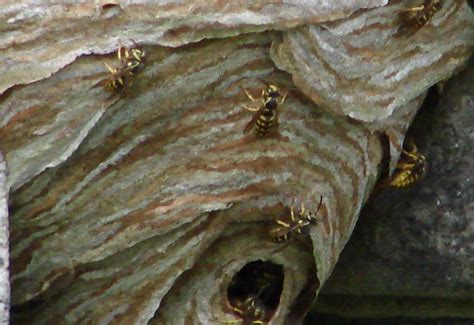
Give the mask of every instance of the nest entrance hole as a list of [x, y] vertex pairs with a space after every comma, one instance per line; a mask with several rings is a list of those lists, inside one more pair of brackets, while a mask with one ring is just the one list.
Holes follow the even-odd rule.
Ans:
[[278, 307], [283, 287], [284, 278], [284, 274], [282, 265], [278, 265], [271, 262], [258, 260], [246, 264], [240, 271], [236, 273], [227, 289], [227, 298], [230, 305], [234, 310], [242, 310], [242, 306], [248, 305], [248, 300], [253, 300], [255, 305], [260, 309], [261, 317], [267, 321], [270, 319]]

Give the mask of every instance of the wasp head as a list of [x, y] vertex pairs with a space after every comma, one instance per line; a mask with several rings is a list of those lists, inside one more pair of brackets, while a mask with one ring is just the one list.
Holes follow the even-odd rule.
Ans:
[[264, 97], [269, 98], [277, 98], [281, 96], [281, 95], [280, 91], [278, 87], [274, 85], [268, 85], [267, 89], [265, 91]]

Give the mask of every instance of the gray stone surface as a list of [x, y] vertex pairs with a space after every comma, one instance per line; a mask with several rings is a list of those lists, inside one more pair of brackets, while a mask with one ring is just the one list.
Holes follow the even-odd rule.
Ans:
[[244, 0], [226, 1], [158, 1], [152, 0], [130, 1], [123, 0], [113, 1], [58, 1], [53, 5], [46, 1], [4, 0], [0, 8], [0, 56], [3, 60], [0, 70], [2, 77], [0, 81], [0, 94], [14, 85], [30, 83], [50, 76], [82, 55], [113, 52], [119, 39], [129, 44], [129, 37], [141, 43], [176, 47], [210, 38], [222, 38], [250, 32], [258, 32], [270, 29], [283, 30], [300, 25], [334, 20], [346, 17], [358, 10], [386, 5], [389, 0], [348, 0], [288, 1], [278, 0], [252, 2]]
[[[259, 260], [281, 265], [284, 271], [284, 287], [276, 308], [266, 310], [273, 325], [302, 317], [317, 291], [324, 285], [352, 233], [362, 207], [369, 196], [379, 174], [383, 150], [379, 127], [350, 119], [350, 104], [346, 115], [323, 109], [303, 93], [292, 76], [277, 69], [269, 51], [287, 29], [310, 23], [318, 24], [340, 18], [349, 39], [369, 28], [368, 41], [387, 33], [384, 15], [390, 15], [389, 31], [399, 30], [394, 6], [375, 12], [360, 10], [385, 5], [387, 0], [338, 0], [312, 2], [302, 1], [235, 2], [175, 1], [121, 5], [92, 3], [54, 6], [1, 6], [0, 15], [7, 24], [0, 24], [0, 59], [6, 72], [0, 86], [0, 146], [10, 169], [8, 177], [11, 241], [12, 316], [16, 323], [34, 324], [79, 323], [142, 324], [152, 321], [158, 324], [210, 323], [237, 317], [230, 307], [227, 289], [234, 275], [248, 262]], [[409, 80], [425, 79], [425, 69], [437, 67], [449, 74], [470, 57], [470, 43], [453, 41], [472, 31], [464, 2], [451, 0], [433, 23], [440, 25], [436, 32], [445, 36], [434, 48], [426, 45], [432, 41], [419, 36], [431, 33], [432, 24], [415, 37], [404, 39], [398, 47], [417, 48], [402, 57], [409, 64], [437, 58], [436, 65], [416, 65]], [[243, 89], [258, 97], [267, 81], [289, 92], [285, 103], [279, 107], [279, 135], [261, 139], [242, 131], [253, 116], [242, 107], [253, 104]], [[310, 238], [301, 237], [285, 246], [270, 241], [268, 232], [278, 218], [288, 217], [289, 205], [304, 202], [307, 210], [314, 210], [320, 195], [324, 198], [318, 222], [309, 232]], [[111, 76], [104, 63], [123, 68], [115, 53], [120, 45], [130, 46], [130, 37], [143, 46], [147, 54], [139, 71], [132, 76], [124, 69], [127, 83], [122, 92], [109, 93], [103, 86]], [[429, 84], [420, 82], [413, 96], [404, 97], [407, 111], [401, 107], [382, 128], [397, 128], [401, 139]], [[363, 52], [369, 61], [379, 44], [368, 42], [365, 47], [334, 48], [334, 63], [342, 67], [348, 55]], [[359, 70], [357, 76], [364, 82], [373, 75], [373, 69]], [[356, 15], [357, 26], [341, 18]], [[340, 40], [336, 27], [328, 39]], [[367, 96], [376, 99], [380, 94], [367, 92]], [[292, 46], [285, 46], [285, 53], [292, 53]], [[395, 87], [393, 97], [401, 96]]]
[[[338, 312], [338, 308], [329, 301], [331, 296], [352, 296], [351, 301], [362, 300], [361, 296], [416, 297], [421, 299], [446, 298], [445, 306], [440, 300], [432, 304], [431, 313], [457, 316], [474, 317], [474, 305], [468, 303], [474, 296], [474, 67], [472, 59], [467, 69], [449, 81], [439, 95], [440, 100], [437, 105], [433, 93], [420, 111], [410, 132], [428, 159], [429, 167], [426, 177], [412, 187], [404, 190], [387, 189], [371, 200], [362, 214], [355, 231], [323, 292], [328, 297], [326, 302], [320, 305], [319, 310]], [[467, 302], [471, 308], [459, 308], [457, 312], [453, 311]], [[403, 314], [404, 307], [400, 303], [398, 312]], [[339, 312], [346, 313], [351, 312], [340, 307]], [[429, 302], [424, 310], [430, 312]], [[392, 311], [397, 312], [395, 304]], [[450, 303], [453, 308], [446, 308]], [[453, 304], [453, 299], [459, 303]]]
[[[97, 123], [107, 108], [113, 104], [105, 99], [104, 91], [92, 91], [93, 85], [104, 71], [104, 54], [115, 53], [108, 57], [114, 59], [118, 45], [131, 46], [133, 40], [140, 44], [178, 47], [208, 39], [222, 38], [269, 30], [283, 30], [300, 25], [331, 21], [346, 17], [359, 10], [387, 5], [388, 0], [278, 1], [222, 1], [142, 1], [82, 2], [58, 3], [54, 5], [38, 2], [9, 0], [1, 3], [0, 12], [0, 94], [4, 93], [0, 107], [0, 144], [10, 166], [7, 188], [14, 191], [45, 170], [59, 165], [68, 159]], [[32, 88], [19, 86], [33, 84], [42, 90], [34, 98], [30, 97]], [[64, 79], [57, 83], [58, 74]], [[464, 34], [466, 30], [460, 29], [460, 34]]]
[[465, 62], [474, 43], [474, 15], [466, 2], [455, 0], [444, 0], [442, 6], [428, 22], [414, 34], [400, 33], [400, 20], [399, 11], [408, 8], [410, 1], [392, 1], [387, 5], [359, 14], [355, 14], [344, 20], [313, 25], [307, 25], [286, 31], [283, 35], [282, 41], [274, 43], [272, 47], [272, 58], [279, 68], [292, 74], [293, 81], [306, 95], [323, 108], [334, 113], [346, 115], [354, 119], [367, 122], [382, 121], [425, 92], [427, 88], [440, 81], [449, 78], [454, 70]]
[[9, 244], [8, 246], [9, 234], [8, 209], [7, 201], [8, 195], [6, 187], [6, 182], [7, 170], [3, 154], [0, 150], [0, 324], [8, 324], [9, 320], [10, 291], [9, 276]]
[[[0, 112], [9, 112], [12, 116], [0, 131], [0, 147], [4, 148], [10, 172], [14, 168], [26, 183], [10, 193], [12, 288], [12, 304], [16, 323], [37, 324], [56, 324], [66, 318], [68, 323], [144, 324], [153, 318], [158, 324], [209, 323], [211, 319], [232, 319], [233, 314], [227, 303], [227, 284], [246, 263], [257, 260], [271, 260], [285, 268], [285, 284], [278, 309], [272, 315], [272, 324], [282, 324], [304, 287], [325, 282], [352, 230], [377, 177], [382, 152], [381, 139], [364, 125], [322, 111], [295, 89], [287, 74], [277, 70], [268, 55], [275, 33], [262, 33], [208, 41], [177, 49], [146, 45], [146, 63], [122, 93], [109, 93], [99, 85], [108, 75], [103, 66], [106, 58], [112, 66], [118, 62], [117, 55], [84, 57], [47, 79], [11, 90], [0, 107]], [[278, 129], [282, 136], [261, 139], [242, 131], [253, 116], [241, 106], [252, 105], [243, 88], [257, 96], [265, 86], [257, 78], [273, 83], [290, 92], [280, 112]], [[324, 197], [319, 223], [311, 230], [314, 248], [299, 249], [297, 241], [285, 248], [270, 241], [269, 232], [276, 219], [286, 215], [295, 198], [305, 203], [307, 209], [314, 209], [320, 195]], [[42, 158], [51, 158], [73, 139], [77, 140], [63, 163], [50, 165], [38, 175], [26, 166], [33, 166]], [[25, 148], [22, 155], [11, 155], [21, 147]]]

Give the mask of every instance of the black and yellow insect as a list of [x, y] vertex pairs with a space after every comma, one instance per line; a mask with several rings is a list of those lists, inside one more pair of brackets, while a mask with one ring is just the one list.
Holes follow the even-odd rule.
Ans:
[[241, 318], [237, 320], [222, 321], [220, 322], [227, 324], [255, 325], [262, 325], [266, 324], [265, 317], [266, 317], [265, 312], [263, 305], [258, 298], [250, 296], [243, 301], [236, 301], [234, 306], [232, 306], [232, 311]]
[[134, 44], [134, 46], [130, 48], [125, 48], [120, 45], [117, 52], [117, 56], [120, 62], [120, 64], [117, 68], [113, 68], [105, 62], [104, 64], [109, 71], [111, 75], [104, 82], [105, 88], [110, 91], [120, 91], [127, 86], [131, 86], [131, 78], [136, 70], [142, 65], [145, 56], [145, 52], [142, 47], [135, 42], [136, 41], [131, 40]]
[[442, 5], [442, 0], [424, 0], [423, 4], [419, 6], [400, 10], [399, 12], [403, 21], [403, 24], [401, 28], [402, 31], [415, 32], [422, 27], [441, 9]]
[[[277, 109], [279, 105], [282, 105], [285, 101], [287, 93], [282, 94], [280, 90], [277, 86], [264, 82], [267, 86], [261, 93], [261, 106], [254, 108], [244, 105], [244, 108], [252, 112], [256, 112], [250, 122], [246, 126], [243, 133], [248, 133], [253, 127], [255, 125], [257, 136], [262, 137], [266, 136], [271, 130], [273, 126], [276, 130], [278, 126], [278, 113]], [[260, 100], [256, 100], [245, 88], [245, 91], [249, 99], [254, 102]]]
[[131, 72], [135, 72], [143, 63], [145, 56], [145, 52], [142, 46], [136, 43], [134, 40], [130, 39], [131, 42], [133, 42], [134, 46], [130, 48], [127, 48], [120, 46], [118, 52], [117, 51], [118, 58], [121, 62], [122, 66], [127, 69]]
[[402, 156], [399, 161], [393, 175], [388, 182], [388, 186], [398, 188], [402, 188], [407, 187], [412, 185], [419, 180], [426, 174], [427, 168], [427, 163], [426, 158], [423, 154], [419, 153], [415, 144], [411, 143], [412, 150], [410, 151], [402, 150]]
[[110, 73], [109, 77], [104, 81], [104, 85], [107, 90], [112, 91], [121, 91], [129, 82], [127, 78], [130, 74], [129, 70], [122, 68], [124, 67], [113, 68], [106, 63], [104, 63], [104, 64], [109, 71]]
[[295, 209], [292, 205], [290, 208], [290, 220], [286, 221], [279, 219], [275, 220], [277, 225], [270, 230], [270, 236], [271, 240], [278, 243], [287, 241], [294, 233], [302, 234], [306, 227], [317, 224], [318, 220], [316, 216], [320, 209], [323, 201], [323, 197], [321, 195], [320, 200], [316, 211], [306, 211], [303, 203], [302, 202], [300, 210], [295, 213]]

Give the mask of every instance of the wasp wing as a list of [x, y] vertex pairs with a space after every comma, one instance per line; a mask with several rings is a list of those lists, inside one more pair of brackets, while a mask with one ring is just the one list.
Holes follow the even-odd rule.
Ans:
[[273, 121], [272, 129], [278, 134], [279, 118], [279, 111], [280, 110], [276, 109], [275, 114], [274, 123]]
[[274, 242], [282, 242], [287, 241], [291, 233], [290, 229], [280, 226], [278, 227], [272, 228], [270, 232], [270, 236]]
[[263, 111], [263, 107], [265, 106], [261, 106], [257, 112], [255, 112], [252, 118], [249, 123], [245, 126], [244, 131], [244, 133], [247, 133], [251, 131], [253, 127], [256, 123], [256, 122], [259, 118], [261, 115]]
[[287, 225], [289, 226], [284, 226], [280, 224], [272, 229], [271, 232], [271, 237], [286, 240], [291, 236], [294, 231], [297, 231], [298, 233], [302, 233], [302, 229], [311, 223], [308, 221], [306, 221], [302, 223], [296, 222], [292, 222]]

